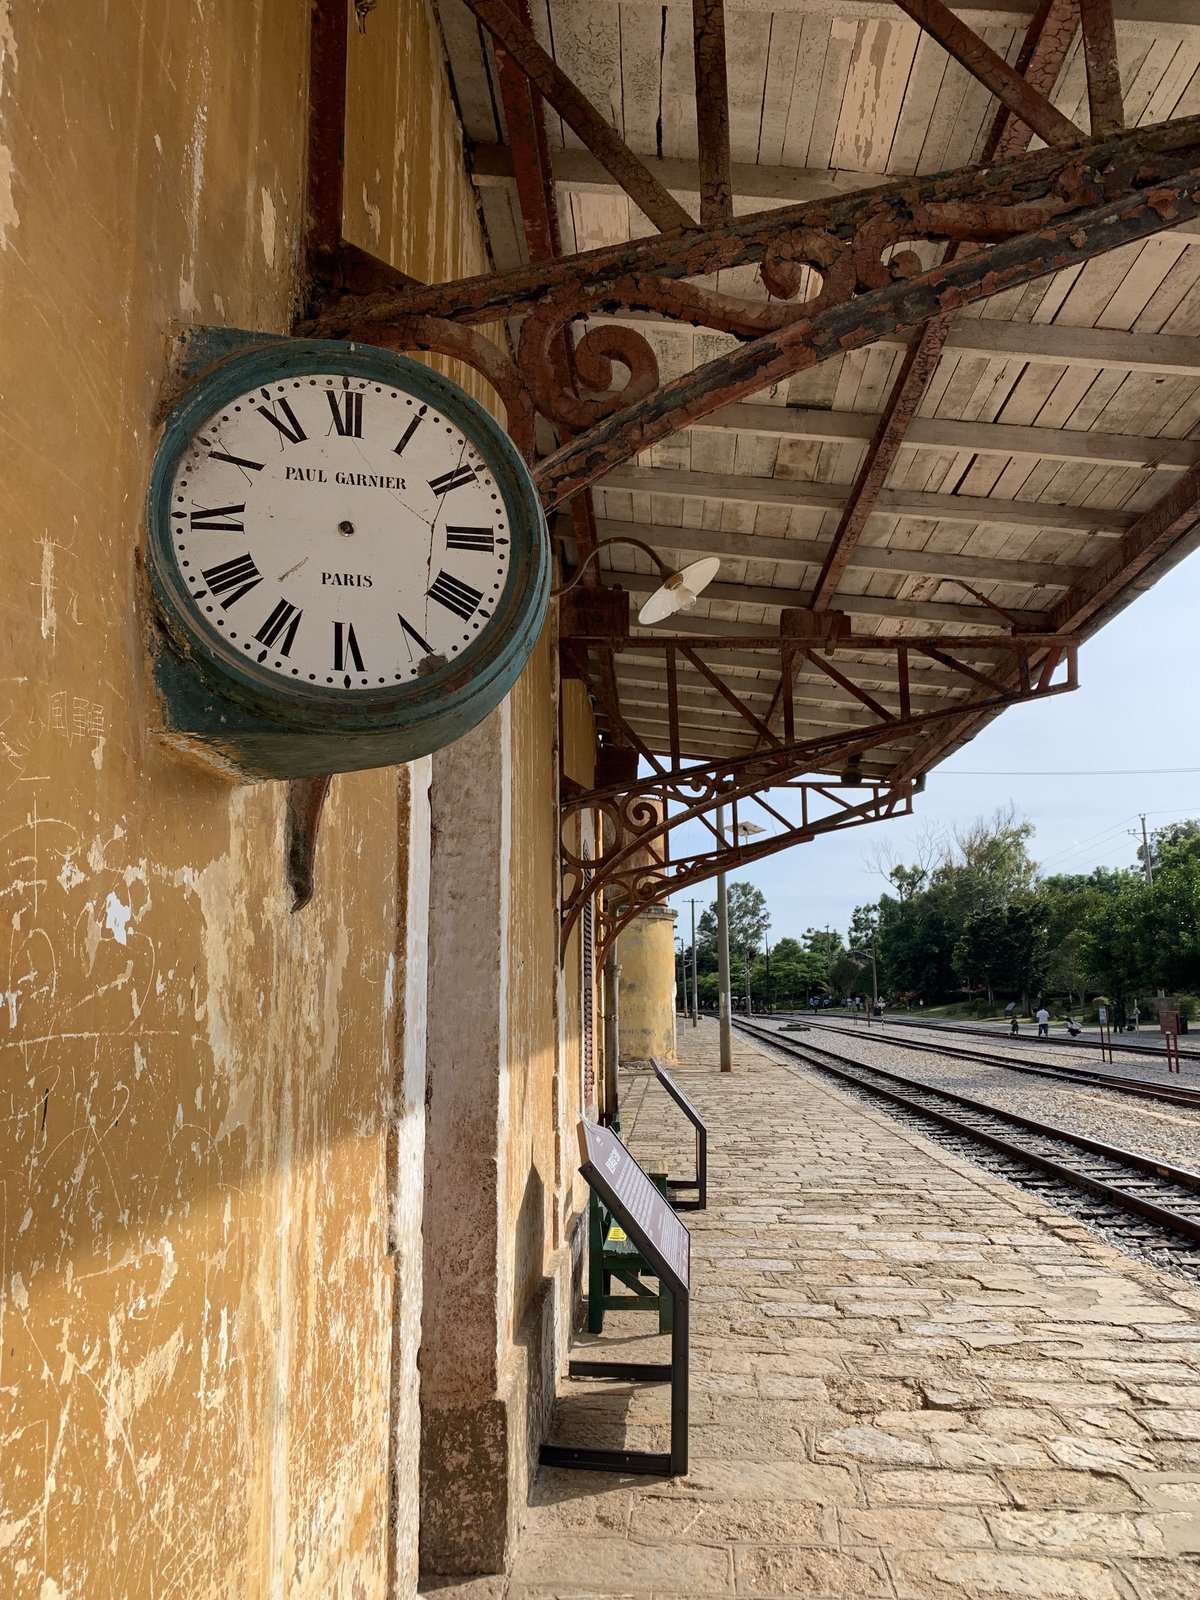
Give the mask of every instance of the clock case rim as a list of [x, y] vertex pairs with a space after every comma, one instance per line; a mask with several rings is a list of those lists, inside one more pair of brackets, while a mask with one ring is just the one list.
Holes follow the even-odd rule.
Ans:
[[[503, 698], [521, 672], [544, 623], [549, 601], [549, 540], [544, 511], [526, 466], [509, 436], [478, 402], [430, 368], [392, 351], [368, 344], [213, 330], [190, 330], [184, 354], [184, 384], [167, 409], [151, 469], [146, 502], [146, 567], [158, 619], [173, 650], [210, 690], [233, 701], [253, 717], [285, 718], [288, 728], [313, 732], [389, 732], [401, 727], [408, 736], [485, 697], [488, 711]], [[334, 694], [323, 686], [293, 682], [238, 656], [193, 616], [192, 604], [179, 576], [170, 539], [171, 492], [180, 461], [213, 411], [256, 387], [318, 372], [363, 378], [405, 391], [444, 414], [480, 450], [497, 483], [508, 518], [511, 539], [509, 572], [497, 606], [479, 638], [444, 665], [404, 683]], [[518, 532], [532, 526], [532, 539]]]

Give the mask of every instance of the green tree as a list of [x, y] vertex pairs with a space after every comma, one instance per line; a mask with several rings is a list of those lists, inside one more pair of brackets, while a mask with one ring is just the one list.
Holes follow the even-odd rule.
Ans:
[[[730, 985], [733, 991], [749, 992], [752, 988], [754, 960], [760, 951], [771, 921], [764, 893], [755, 886], [744, 882], [733, 882], [727, 886], [727, 913], [729, 948], [731, 970]], [[698, 934], [716, 950], [717, 938], [717, 909], [714, 901], [699, 919]]]

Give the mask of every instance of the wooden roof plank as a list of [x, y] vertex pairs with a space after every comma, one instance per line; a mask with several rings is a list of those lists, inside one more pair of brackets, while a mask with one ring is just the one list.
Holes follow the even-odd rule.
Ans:
[[[1200, 440], [1176, 440], [1161, 436], [1126, 436], [1102, 432], [1074, 433], [1056, 429], [1008, 425], [1004, 423], [976, 424], [941, 418], [918, 418], [910, 425], [905, 449], [947, 449], [1040, 457], [1044, 459], [1101, 461], [1111, 464], [1187, 468], [1200, 459]], [[694, 423], [692, 431], [735, 430], [775, 435], [839, 441], [869, 441], [877, 420], [874, 416], [762, 405], [747, 402], [726, 407]]]

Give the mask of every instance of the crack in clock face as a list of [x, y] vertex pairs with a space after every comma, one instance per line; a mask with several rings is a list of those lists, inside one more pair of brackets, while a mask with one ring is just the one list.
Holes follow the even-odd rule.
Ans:
[[318, 373], [250, 389], [214, 413], [197, 432], [178, 465], [171, 490], [170, 543], [182, 588], [197, 618], [227, 649], [284, 678], [351, 695], [413, 680], [468, 649], [491, 621], [509, 573], [512, 547], [509, 516], [499, 486], [475, 442], [436, 409], [400, 388], [339, 374]]

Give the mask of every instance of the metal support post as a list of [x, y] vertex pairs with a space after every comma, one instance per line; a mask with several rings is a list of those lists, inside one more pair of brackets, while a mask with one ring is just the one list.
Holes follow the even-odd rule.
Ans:
[[615, 940], [609, 951], [604, 968], [604, 1053], [603, 1120], [606, 1125], [612, 1125], [619, 1115], [618, 1065], [619, 1061], [619, 981], [621, 968], [616, 959]]
[[[726, 874], [722, 871], [717, 876], [717, 913], [719, 982], [720, 1071], [732, 1072], [732, 1040], [727, 885]], [[717, 814], [717, 829], [721, 839], [725, 842], [725, 806], [719, 806]]]

